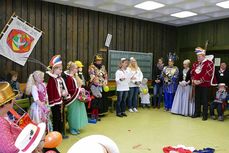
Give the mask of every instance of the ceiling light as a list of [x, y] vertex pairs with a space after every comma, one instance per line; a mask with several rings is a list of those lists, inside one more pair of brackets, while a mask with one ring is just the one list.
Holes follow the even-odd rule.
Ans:
[[223, 1], [225, 2], [220, 2], [216, 4], [218, 6], [224, 8], [229, 8], [229, 1]]
[[178, 18], [184, 18], [194, 16], [198, 14], [196, 13], [191, 12], [189, 11], [184, 11], [180, 12], [172, 14], [170, 15]]
[[134, 6], [134, 7], [146, 10], [152, 10], [163, 7], [166, 5], [157, 2], [151, 1], [146, 1], [141, 3], [140, 3]]

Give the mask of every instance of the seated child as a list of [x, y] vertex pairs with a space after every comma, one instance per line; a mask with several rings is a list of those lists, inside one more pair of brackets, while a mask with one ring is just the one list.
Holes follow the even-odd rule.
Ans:
[[20, 89], [20, 83], [18, 81], [18, 72], [14, 71], [10, 71], [8, 75], [7, 76], [8, 81], [10, 84], [13, 90], [16, 90], [20, 92], [20, 93], [16, 98], [16, 99], [20, 99], [23, 95], [23, 94]]
[[99, 109], [101, 105], [102, 101], [102, 90], [99, 85], [99, 78], [95, 77], [93, 82], [90, 88], [92, 93], [92, 94], [94, 97], [91, 102], [91, 108], [92, 110], [91, 115], [91, 119], [96, 119], [98, 121], [102, 120], [99, 117]]
[[226, 85], [224, 83], [220, 83], [218, 86], [218, 91], [216, 93], [216, 97], [214, 101], [212, 102], [210, 108], [210, 112], [211, 118], [215, 120], [216, 118], [214, 114], [214, 109], [217, 108], [218, 118], [219, 121], [223, 121], [224, 120], [223, 113], [223, 103], [226, 99], [227, 95], [226, 89]]
[[140, 95], [142, 107], [145, 108], [147, 106], [149, 109], [150, 107], [150, 95], [148, 91], [148, 86], [147, 85], [148, 79], [147, 78], [143, 78], [142, 83], [140, 85]]

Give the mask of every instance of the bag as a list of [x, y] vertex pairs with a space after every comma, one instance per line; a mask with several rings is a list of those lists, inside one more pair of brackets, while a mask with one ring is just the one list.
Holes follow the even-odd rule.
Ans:
[[22, 129], [27, 126], [27, 125], [31, 123], [36, 125], [31, 119], [28, 113], [22, 108], [18, 105], [19, 104], [13, 103], [16, 104], [18, 108], [24, 112], [25, 113], [21, 116], [12, 108], [9, 112], [14, 116], [15, 120], [14, 122]]
[[86, 90], [83, 88], [81, 88], [79, 92], [80, 92], [79, 95], [79, 99], [78, 97], [79, 101], [86, 103], [91, 101], [91, 99], [90, 92]]

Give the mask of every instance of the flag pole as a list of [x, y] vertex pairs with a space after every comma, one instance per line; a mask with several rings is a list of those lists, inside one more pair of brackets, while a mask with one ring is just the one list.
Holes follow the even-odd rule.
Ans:
[[0, 36], [0, 40], [1, 39], [4, 33], [7, 29], [9, 25], [12, 21], [13, 19], [12, 18], [15, 14], [15, 12], [13, 12], [13, 13], [8, 21], [1, 32]]

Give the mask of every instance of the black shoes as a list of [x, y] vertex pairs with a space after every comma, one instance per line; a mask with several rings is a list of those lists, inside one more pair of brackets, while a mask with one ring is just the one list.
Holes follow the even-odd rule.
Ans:
[[197, 114], [196, 114], [195, 114], [191, 117], [193, 118], [197, 118], [201, 116]]
[[127, 117], [127, 114], [125, 113], [119, 113], [121, 114], [116, 114], [117, 117]]
[[119, 114], [115, 115], [118, 117], [123, 117], [123, 115]]
[[121, 113], [121, 115], [127, 117], [127, 114], [125, 113]]

